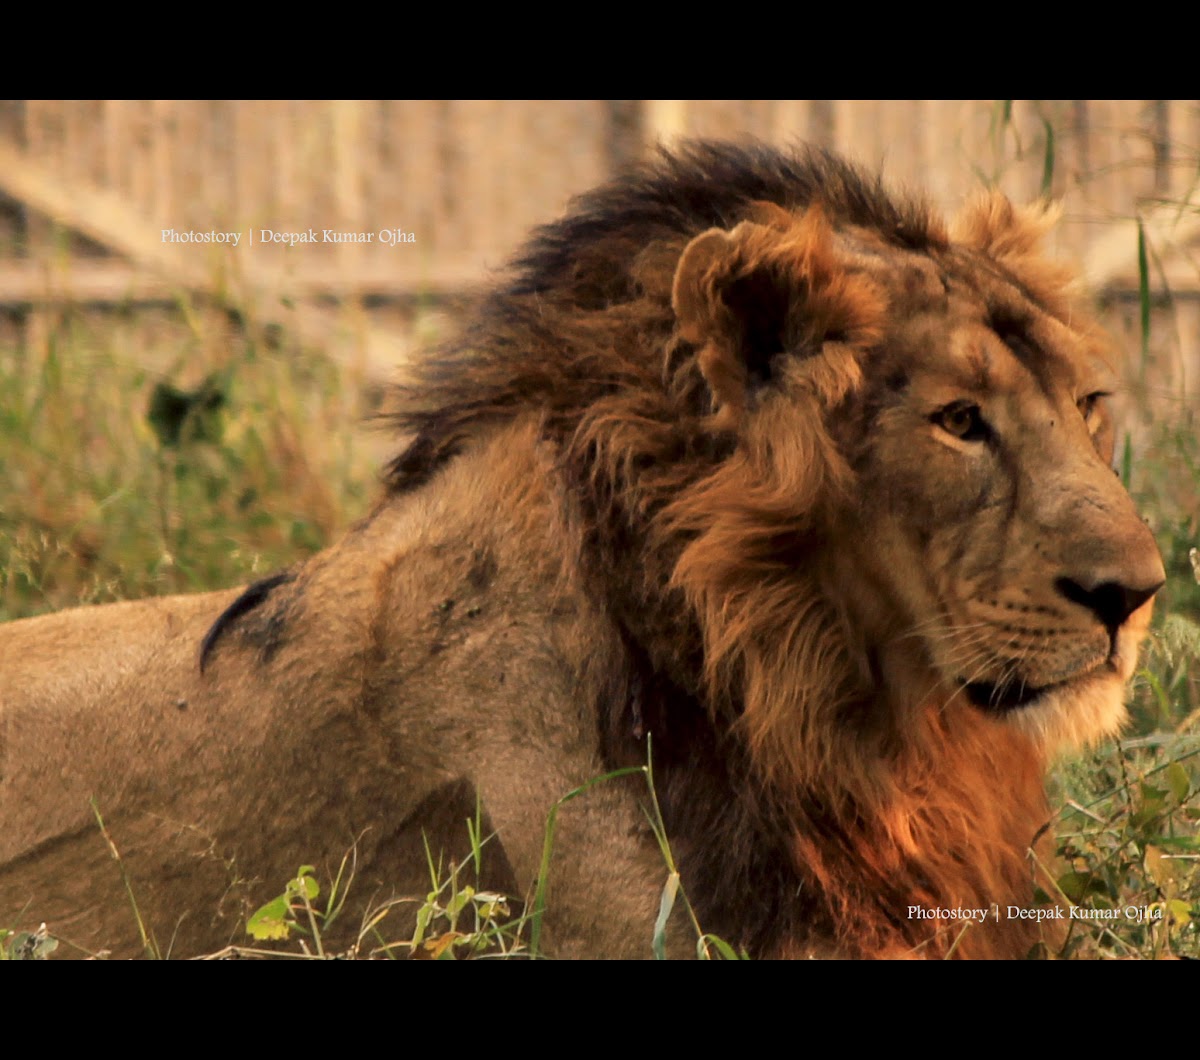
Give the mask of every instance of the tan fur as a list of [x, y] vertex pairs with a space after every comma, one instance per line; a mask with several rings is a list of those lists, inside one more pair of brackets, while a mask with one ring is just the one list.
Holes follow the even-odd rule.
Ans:
[[[262, 666], [257, 631], [247, 626], [199, 673], [196, 649], [236, 591], [81, 609], [7, 625], [0, 637], [4, 739], [0, 849], [0, 921], [15, 927], [44, 921], [73, 946], [131, 954], [140, 949], [129, 900], [90, 807], [93, 799], [123, 858], [140, 911], [163, 952], [186, 956], [249, 940], [239, 931], [248, 910], [278, 893], [303, 862], [330, 874], [353, 846], [357, 857], [352, 910], [330, 943], [354, 937], [364, 908], [399, 894], [422, 898], [430, 888], [420, 831], [433, 827], [432, 846], [463, 853], [476, 790], [505, 844], [484, 849], [494, 883], [522, 898], [537, 873], [546, 815], [554, 800], [603, 771], [590, 721], [574, 705], [599, 680], [608, 646], [595, 608], [561, 575], [569, 539], [543, 487], [550, 472], [528, 426], [509, 429], [457, 462], [433, 493], [407, 505], [390, 504], [299, 573], [287, 642]], [[553, 923], [549, 942], [563, 956], [644, 954], [665, 871], [637, 799], [645, 786], [614, 783], [563, 809], [552, 894], [599, 892], [611, 899]], [[602, 926], [613, 917], [648, 929], [624, 940]], [[455, 816], [430, 812], [453, 796]]]
[[[1034, 896], [1028, 850], [1048, 816], [1041, 780], [1048, 754], [1114, 733], [1162, 569], [1155, 545], [1111, 471], [1112, 426], [1095, 394], [1108, 388], [1102, 343], [1061, 270], [1040, 255], [1048, 218], [989, 196], [951, 226], [885, 194], [835, 159], [701, 145], [581, 202], [563, 223], [542, 232], [458, 341], [435, 355], [397, 395], [397, 421], [412, 436], [377, 510], [329, 551], [258, 589], [66, 612], [1, 629], [0, 925], [47, 924], [85, 949], [138, 950], [124, 883], [93, 817], [100, 810], [158, 945], [191, 955], [236, 939], [243, 916], [307, 861], [331, 869], [352, 844], [359, 858], [354, 904], [427, 891], [422, 842], [460, 853], [476, 795], [497, 835], [485, 855], [493, 885], [528, 897], [537, 879], [546, 813], [566, 792], [612, 769], [654, 758], [659, 804], [701, 925], [762, 956], [1023, 956], [1042, 936], [1028, 921], [1003, 918], [970, 930], [911, 910], [1026, 907]], [[564, 807], [551, 868], [546, 944], [557, 955], [645, 956], [667, 871], [647, 823], [641, 778], [610, 779]], [[695, 948], [688, 923], [671, 919], [672, 952]]]

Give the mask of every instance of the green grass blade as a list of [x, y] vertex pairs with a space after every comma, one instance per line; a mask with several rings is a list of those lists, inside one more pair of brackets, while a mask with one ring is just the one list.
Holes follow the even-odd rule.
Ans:
[[1043, 166], [1041, 182], [1041, 196], [1048, 198], [1052, 192], [1053, 179], [1055, 167], [1055, 133], [1054, 128], [1050, 121], [1043, 117], [1042, 121], [1045, 134], [1045, 142], [1043, 158]]
[[676, 897], [679, 891], [680, 879], [678, 872], [672, 872], [668, 877], [662, 893], [659, 912], [655, 922], [652, 946], [653, 955], [656, 960], [666, 960], [666, 929], [669, 918], [674, 906]]
[[549, 812], [545, 829], [542, 854], [534, 897], [533, 912], [530, 918], [530, 954], [535, 958], [541, 955], [541, 935], [546, 904], [546, 897], [552, 851], [559, 809], [568, 802], [584, 794], [598, 784], [629, 775], [644, 773], [645, 767], [638, 766], [619, 769], [592, 779], [568, 793], [558, 800]]
[[1144, 226], [1139, 216], [1137, 223], [1138, 230], [1137, 251], [1138, 277], [1138, 289], [1140, 313], [1141, 351], [1142, 358], [1141, 369], [1143, 377], [1149, 360], [1151, 317], [1151, 301], [1147, 250]]

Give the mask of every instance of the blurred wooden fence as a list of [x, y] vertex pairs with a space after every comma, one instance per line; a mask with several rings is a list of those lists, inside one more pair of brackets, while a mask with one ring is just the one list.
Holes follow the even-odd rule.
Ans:
[[[311, 342], [369, 345], [368, 360], [382, 369], [405, 351], [404, 339], [377, 325], [340, 334], [331, 306], [467, 293], [502, 262], [532, 225], [554, 217], [572, 195], [600, 181], [658, 141], [690, 136], [753, 137], [779, 142], [807, 140], [833, 147], [871, 166], [882, 166], [891, 182], [925, 189], [937, 204], [952, 211], [980, 181], [995, 182], [1022, 201], [1047, 192], [1065, 201], [1061, 249], [1081, 262], [1092, 286], [1108, 298], [1119, 326], [1135, 326], [1139, 283], [1138, 223], [1147, 235], [1150, 287], [1172, 296], [1177, 340], [1163, 368], [1163, 384], [1200, 393], [1200, 216], [1196, 184], [1200, 152], [1200, 104], [1196, 101], [609, 101], [24, 101], [0, 102], [0, 305], [18, 316], [62, 303], [129, 306], [169, 300], [180, 290], [196, 292], [298, 331]], [[262, 232], [299, 233], [370, 233], [371, 241], [289, 245], [262, 238]], [[163, 233], [241, 232], [240, 245], [174, 242]], [[409, 233], [411, 241], [382, 242], [383, 231]]]

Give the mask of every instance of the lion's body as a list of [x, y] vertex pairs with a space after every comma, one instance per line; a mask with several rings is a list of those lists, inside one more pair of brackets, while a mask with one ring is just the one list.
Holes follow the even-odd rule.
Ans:
[[[581, 708], [608, 678], [595, 611], [560, 575], [565, 566], [562, 531], [544, 488], [548, 471], [525, 429], [510, 433], [457, 462], [436, 494], [393, 502], [272, 591], [200, 673], [198, 645], [239, 593], [224, 592], [74, 610], [3, 627], [5, 745], [0, 905], [6, 920], [24, 910], [78, 947], [135, 952], [141, 947], [122, 875], [97, 826], [92, 800], [119, 850], [141, 914], [163, 951], [189, 955], [248, 940], [241, 930], [249, 909], [278, 893], [304, 860], [331, 876], [343, 855], [355, 847], [354, 909], [401, 895], [422, 897], [431, 887], [421, 834], [427, 831], [433, 850], [464, 856], [477, 790], [492, 825], [504, 828], [504, 849], [484, 847], [492, 881], [520, 897], [538, 869], [546, 811], [575, 785], [604, 771], [592, 719]], [[652, 925], [659, 897], [637, 885], [662, 876], [661, 859], [632, 793], [612, 786], [564, 812], [562, 840], [585, 855], [564, 860], [554, 884], [581, 893], [598, 886], [623, 908], [596, 909], [596, 920], [615, 915]], [[563, 923], [564, 953], [607, 951], [614, 940], [595, 937], [596, 924]], [[346, 916], [330, 944], [356, 935], [361, 920]], [[647, 940], [633, 935], [610, 952], [633, 956]], [[623, 852], [606, 841], [614, 827], [631, 839]], [[512, 507], [497, 504], [497, 488]]]
[[[700, 925], [757, 955], [936, 956], [953, 947], [960, 925], [926, 911], [988, 909], [989, 919], [958, 942], [956, 955], [1021, 956], [1039, 937], [1031, 921], [1002, 915], [1034, 896], [1027, 849], [1047, 819], [1041, 779], [1048, 752], [1112, 732], [1162, 568], [1152, 541], [1109, 469], [1111, 432], [1095, 401], [1103, 379], [1096, 337], [1034, 246], [1042, 224], [993, 198], [964, 216], [953, 240], [921, 208], [897, 204], [834, 159], [704, 146], [582, 200], [563, 223], [543, 229], [458, 341], [431, 357], [399, 396], [398, 423], [411, 437], [375, 513], [324, 554], [247, 590], [67, 612], [1, 629], [0, 925], [29, 917], [87, 948], [118, 946], [133, 937], [123, 872], [160, 946], [192, 954], [235, 940], [246, 909], [271, 897], [303, 861], [331, 867], [356, 843], [358, 904], [428, 890], [424, 847], [461, 851], [476, 796], [498, 838], [484, 853], [497, 885], [527, 897], [538, 877], [546, 815], [559, 797], [603, 773], [653, 759], [657, 802]], [[630, 775], [605, 781], [563, 807], [551, 865], [545, 941], [552, 954], [645, 955], [667, 871], [644, 812], [645, 783]], [[686, 952], [690, 927], [675, 915], [669, 945]], [[123, 858], [118, 867], [96, 825], [92, 800]]]

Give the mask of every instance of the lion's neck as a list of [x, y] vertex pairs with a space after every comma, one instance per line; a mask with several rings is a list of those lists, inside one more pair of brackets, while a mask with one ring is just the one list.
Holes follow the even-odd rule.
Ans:
[[[893, 758], [875, 763], [885, 783], [856, 784], [839, 807], [824, 805], [811, 830], [801, 818], [792, 847], [798, 873], [814, 879], [830, 900], [828, 910], [835, 938], [861, 957], [931, 956], [1023, 957], [1040, 938], [1035, 921], [1008, 916], [1010, 906], [1029, 907], [1033, 900], [1034, 861], [1029, 850], [1048, 818], [1040, 755], [1024, 734], [961, 703], [932, 699], [922, 704], [915, 722], [923, 736]], [[976, 911], [970, 927], [964, 927], [965, 912]], [[828, 819], [831, 812], [837, 823], [831, 830]], [[861, 791], [876, 793], [864, 800]]]

